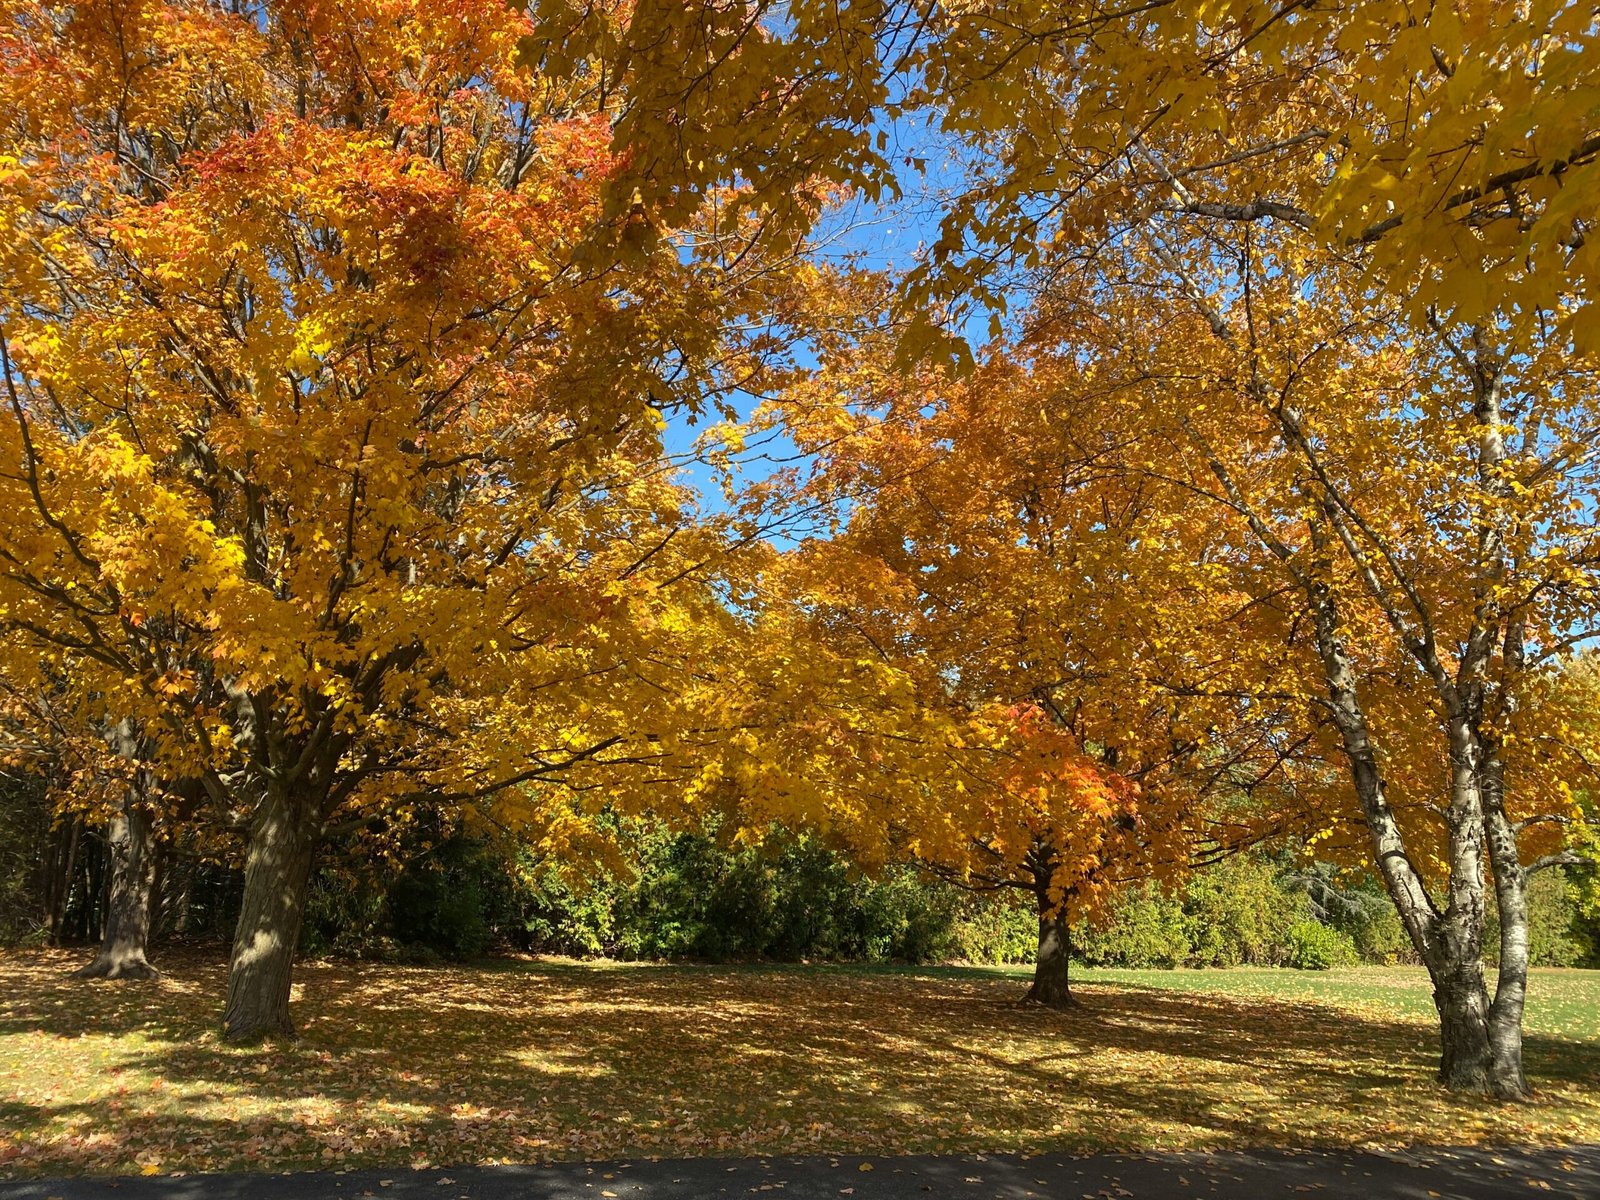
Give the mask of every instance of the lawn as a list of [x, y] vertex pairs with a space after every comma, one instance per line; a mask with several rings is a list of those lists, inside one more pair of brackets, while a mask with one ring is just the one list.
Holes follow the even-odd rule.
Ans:
[[0, 1176], [85, 1172], [157, 1172], [387, 1164], [395, 1167], [560, 1158], [997, 1149], [1179, 1148], [1600, 1141], [1600, 972], [1535, 972], [1527, 1058], [1540, 1097], [1529, 1105], [1475, 1107], [1430, 1085], [1434, 1054], [1426, 981], [1418, 970], [1137, 972], [1081, 972], [1081, 1010], [1063, 1014], [1019, 1006], [1021, 974], [979, 969], [640, 966], [537, 961], [432, 969], [311, 962], [300, 969], [297, 999], [304, 1040], [291, 1048], [228, 1049], [216, 1037], [224, 968], [212, 959], [169, 960], [158, 984], [82, 983], [63, 978], [76, 957], [44, 951], [0, 956]]

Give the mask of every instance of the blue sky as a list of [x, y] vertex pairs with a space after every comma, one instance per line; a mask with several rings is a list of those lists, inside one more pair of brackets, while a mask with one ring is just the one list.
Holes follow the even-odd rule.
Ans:
[[[956, 148], [924, 121], [885, 118], [872, 135], [882, 132], [887, 140], [882, 151], [894, 170], [902, 195], [877, 202], [858, 196], [825, 215], [812, 240], [814, 257], [831, 263], [896, 273], [914, 266], [920, 250], [938, 237], [938, 225], [945, 212], [945, 198], [967, 178]], [[698, 421], [682, 411], [670, 413], [664, 439], [667, 452], [683, 461], [683, 480], [697, 490], [703, 510], [717, 512], [726, 508], [721, 488], [711, 467], [694, 459], [694, 443], [707, 426], [722, 419], [715, 413], [702, 414]], [[741, 479], [756, 482], [783, 468], [805, 462], [805, 457], [781, 432], [752, 440], [737, 458]], [[757, 401], [748, 395], [738, 407], [741, 418], [747, 417]], [[796, 355], [802, 365], [815, 365], [802, 347]]]

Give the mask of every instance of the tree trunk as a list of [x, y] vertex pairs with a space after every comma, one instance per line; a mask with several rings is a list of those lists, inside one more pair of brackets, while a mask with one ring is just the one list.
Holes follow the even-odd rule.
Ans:
[[1468, 964], [1442, 964], [1437, 968], [1429, 967], [1434, 979], [1434, 999], [1441, 1027], [1441, 1058], [1437, 1079], [1449, 1089], [1483, 1093], [1491, 1090], [1491, 1059], [1489, 1033], [1489, 1001], [1480, 965], [1475, 960]]
[[1496, 808], [1488, 824], [1500, 930], [1500, 956], [1494, 1000], [1489, 1012], [1490, 1089], [1502, 1099], [1522, 1099], [1530, 1094], [1522, 1062], [1522, 1027], [1530, 952], [1527, 898], [1528, 874], [1516, 860], [1515, 846], [1508, 824]]
[[171, 868], [163, 886], [162, 919], [165, 930], [176, 936], [184, 936], [190, 932], [191, 905], [194, 882], [194, 867], [185, 864], [181, 869]]
[[93, 961], [74, 973], [74, 978], [149, 979], [160, 974], [146, 961], [156, 864], [156, 851], [151, 815], [137, 803], [131, 803], [111, 821], [108, 830], [109, 884], [99, 949]]
[[104, 868], [106, 855], [98, 853], [92, 853], [81, 857], [82, 880], [81, 901], [75, 915], [74, 934], [76, 939], [86, 942], [99, 940], [103, 924], [102, 915], [107, 888]]
[[268, 1038], [295, 1038], [289, 1011], [292, 968], [317, 839], [316, 807], [274, 790], [262, 800], [252, 827], [247, 856], [243, 897], [230, 959], [227, 1003], [224, 1020], [224, 1038], [231, 1042], [250, 1042]]
[[[1500, 952], [1494, 1001], [1490, 1008], [1489, 1029], [1492, 1077], [1491, 1084], [1496, 1095], [1506, 1099], [1525, 1098], [1530, 1094], [1522, 1063], [1522, 1027], [1530, 953], [1527, 893], [1531, 875], [1521, 864], [1515, 829], [1504, 813], [1504, 767], [1496, 745], [1491, 742], [1484, 766], [1485, 832], [1500, 928]], [[1520, 657], [1520, 627], [1508, 639], [1508, 659]]]
[[66, 846], [57, 860], [63, 864], [51, 881], [51, 895], [49, 919], [49, 940], [52, 945], [61, 946], [65, 936], [65, 926], [69, 900], [74, 881], [81, 828], [80, 820], [74, 814], [66, 835]]
[[1039, 899], [1039, 939], [1034, 980], [1025, 1000], [1058, 1010], [1076, 1006], [1069, 987], [1069, 936], [1067, 906], [1064, 901], [1053, 906], [1042, 892]]
[[1454, 936], [1448, 913], [1427, 959], [1441, 1031], [1440, 1083], [1450, 1089], [1491, 1095], [1504, 1100], [1526, 1099], [1529, 1093], [1522, 1065], [1522, 1010], [1527, 964], [1527, 917], [1525, 904], [1507, 906], [1504, 888], [1500, 894], [1502, 963], [1493, 1002], [1484, 976], [1479, 938], [1481, 916], [1470, 919], [1477, 928], [1465, 939]]
[[[1324, 666], [1334, 720], [1342, 738], [1354, 786], [1372, 842], [1374, 861], [1417, 953], [1429, 970], [1441, 1032], [1440, 1082], [1450, 1089], [1514, 1098], [1527, 1094], [1521, 1071], [1521, 989], [1515, 986], [1491, 1007], [1482, 969], [1482, 937], [1485, 916], [1484, 867], [1485, 818], [1495, 816], [1494, 795], [1486, 809], [1483, 785], [1484, 749], [1469, 721], [1459, 710], [1449, 714], [1450, 771], [1448, 904], [1441, 913], [1414, 866], [1387, 794], [1348, 655], [1340, 635], [1337, 607], [1325, 583], [1310, 584], [1318, 649]], [[1511, 920], [1522, 936], [1522, 975], [1526, 964], [1526, 913]], [[1506, 907], [1506, 889], [1496, 869], [1497, 900]], [[1491, 848], [1490, 869], [1501, 862]], [[1514, 844], [1508, 857], [1515, 872]]]

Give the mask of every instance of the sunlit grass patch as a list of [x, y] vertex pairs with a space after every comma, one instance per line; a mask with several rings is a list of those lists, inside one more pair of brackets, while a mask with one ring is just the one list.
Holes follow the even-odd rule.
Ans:
[[0, 1174], [100, 1171], [270, 1169], [356, 1163], [407, 1165], [655, 1155], [1320, 1145], [1600, 1140], [1600, 973], [1535, 972], [1529, 1019], [1529, 1066], [1540, 1095], [1530, 1106], [1478, 1105], [1433, 1087], [1434, 1034], [1426, 979], [1417, 970], [1081, 972], [1082, 1009], [1065, 1015], [1017, 1005], [1024, 988], [1017, 971], [792, 967], [657, 967], [538, 962], [433, 969], [314, 963], [301, 968], [300, 1045], [259, 1049], [224, 1047], [216, 1033], [224, 977], [220, 962], [180, 959], [157, 984], [87, 984], [65, 978], [71, 956], [39, 952], [0, 958]]

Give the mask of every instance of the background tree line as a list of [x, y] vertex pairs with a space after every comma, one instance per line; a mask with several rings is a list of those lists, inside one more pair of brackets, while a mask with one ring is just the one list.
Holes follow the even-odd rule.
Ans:
[[[523, 845], [456, 834], [410, 845], [401, 857], [337, 856], [313, 874], [300, 941], [301, 954], [411, 963], [465, 961], [506, 953], [710, 962], [779, 961], [1018, 964], [1037, 958], [1036, 918], [1030, 906], [961, 888], [904, 863], [869, 877], [811, 835], [774, 830], [757, 845], [733, 846], [713, 832], [675, 831], [660, 823], [632, 820], [619, 833], [617, 858], [579, 881]], [[1229, 858], [1168, 888], [1149, 882], [1124, 890], [1102, 919], [1072, 929], [1072, 957], [1085, 965], [1133, 968], [1284, 966], [1308, 969], [1415, 962], [1409, 940], [1376, 880], [1286, 853], [1249, 852]], [[0, 810], [0, 933], [8, 944], [81, 945], [100, 940], [111, 871], [105, 830], [74, 816], [54, 822], [38, 781], [12, 778]], [[236, 866], [175, 854], [163, 858], [153, 895], [152, 950], [227, 944], [239, 912], [243, 876]], [[1553, 872], [1535, 887], [1531, 902], [1532, 964], [1539, 966], [1600, 966], [1600, 922], [1577, 881]]]

